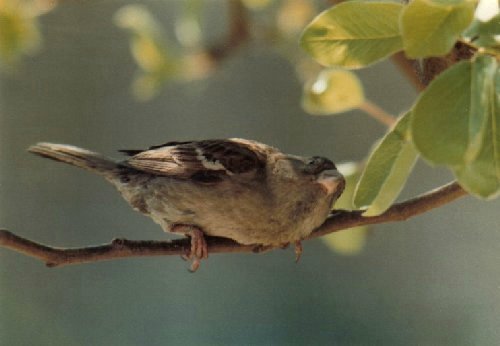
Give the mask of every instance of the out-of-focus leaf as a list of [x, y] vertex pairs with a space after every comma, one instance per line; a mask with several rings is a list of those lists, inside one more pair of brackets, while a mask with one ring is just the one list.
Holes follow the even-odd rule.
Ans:
[[399, 27], [399, 14], [404, 6], [391, 2], [374, 2], [348, 1], [337, 5], [332, 8], [321, 13], [305, 28], [301, 38], [301, 45], [308, 53], [320, 63], [326, 66], [342, 66], [348, 68], [359, 68], [378, 61], [403, 48]]
[[177, 63], [168, 49], [168, 40], [162, 31], [160, 26], [150, 13], [147, 8], [141, 5], [127, 5], [118, 10], [114, 18], [115, 23], [120, 27], [130, 30], [131, 34], [131, 40], [130, 42], [132, 54], [138, 64], [146, 73], [162, 75], [170, 74], [175, 72]]
[[182, 59], [178, 58], [172, 51], [167, 38], [162, 31], [160, 26], [149, 12], [147, 8], [141, 5], [127, 5], [118, 10], [114, 17], [116, 25], [131, 32], [130, 45], [132, 55], [143, 73], [137, 76], [132, 86], [133, 93], [140, 100], [145, 101], [150, 99], [158, 93], [162, 85], [166, 80], [178, 77], [182, 72]]
[[179, 78], [185, 81], [195, 80], [204, 78], [214, 71], [215, 66], [214, 61], [210, 55], [203, 51], [201, 52], [196, 52], [189, 54], [185, 55], [182, 59], [180, 67]]
[[356, 188], [354, 199], [354, 205], [360, 208], [368, 207], [363, 216], [374, 216], [383, 213], [395, 200], [401, 191], [416, 161], [418, 155], [409, 137], [409, 128], [411, 113], [408, 112], [398, 120], [396, 124], [375, 147], [372, 152]]
[[353, 72], [341, 69], [325, 69], [318, 75], [316, 79], [305, 84], [302, 97], [302, 104], [304, 109], [309, 113], [317, 115], [325, 115], [343, 112], [359, 107], [364, 101], [364, 94], [361, 82]]
[[277, 18], [277, 26], [280, 31], [288, 35], [295, 35], [301, 32], [305, 26], [312, 18], [314, 14], [314, 6], [312, 2], [308, 0], [286, 0], [282, 5], [278, 11]]
[[132, 91], [135, 97], [140, 101], [147, 101], [151, 99], [156, 96], [159, 92], [162, 85], [164, 81], [157, 76], [153, 74], [141, 73], [136, 76], [132, 84]]
[[162, 32], [161, 28], [155, 19], [154, 19], [149, 11], [145, 6], [137, 4], [123, 6], [116, 12], [113, 19], [115, 24], [119, 27], [130, 30], [133, 33], [151, 36], [156, 36], [154, 35], [162, 36]]
[[4, 63], [8, 65], [16, 62], [21, 55], [34, 53], [40, 47], [41, 37], [37, 25], [37, 17], [38, 13], [35, 6], [29, 2], [25, 2], [17, 0], [2, 0], [0, 3], [0, 64]]
[[[335, 252], [346, 255], [354, 255], [359, 253], [365, 247], [368, 227], [364, 226], [359, 226], [343, 231], [330, 234], [321, 238], [324, 243]], [[352, 210], [353, 208], [352, 200], [356, 183], [359, 178], [361, 171], [361, 165], [354, 163], [345, 163], [337, 165], [338, 170], [343, 174], [346, 180], [346, 187], [343, 193], [339, 199], [335, 204], [334, 208], [337, 209]]]
[[184, 6], [184, 13], [176, 19], [175, 28], [175, 33], [178, 41], [185, 47], [189, 48], [199, 46], [201, 42], [201, 38], [200, 17], [204, 2], [203, 0], [186, 0], [183, 2]]
[[401, 16], [401, 30], [405, 52], [409, 57], [414, 58], [445, 55], [449, 52], [457, 40], [462, 31], [466, 29], [472, 21], [476, 2], [469, 0], [442, 1], [430, 0], [413, 0], [403, 10]]
[[138, 35], [134, 37], [130, 41], [132, 55], [140, 67], [145, 71], [152, 73], [160, 73], [165, 70], [169, 70], [170, 63], [165, 50], [162, 46], [160, 42], [156, 41], [153, 37], [144, 35]]
[[437, 77], [420, 96], [413, 110], [412, 131], [414, 143], [422, 155], [432, 163], [448, 165], [455, 173], [460, 184], [470, 193], [482, 198], [492, 198], [498, 196], [500, 183], [500, 75], [498, 63], [494, 57], [480, 55], [473, 60], [460, 62]]
[[497, 15], [485, 22], [475, 19], [467, 30], [462, 34], [466, 37], [476, 45], [482, 47], [495, 47], [500, 48], [500, 14]]
[[322, 241], [331, 249], [337, 253], [344, 255], [354, 255], [358, 254], [363, 250], [366, 245], [367, 231], [366, 227], [354, 227], [347, 230], [344, 230], [340, 232], [337, 232], [321, 237]]
[[196, 18], [189, 16], [185, 16], [176, 21], [175, 30], [176, 35], [178, 40], [183, 46], [188, 47], [194, 47], [199, 45], [201, 41], [201, 31], [199, 23]]
[[274, 0], [242, 0], [242, 2], [244, 5], [250, 9], [255, 10], [260, 10], [265, 8], [270, 5], [273, 1]]

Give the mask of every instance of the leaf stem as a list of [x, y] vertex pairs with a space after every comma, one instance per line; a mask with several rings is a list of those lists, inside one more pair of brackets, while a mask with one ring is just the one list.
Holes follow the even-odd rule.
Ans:
[[374, 103], [366, 99], [365, 102], [361, 104], [358, 108], [363, 111], [371, 117], [383, 124], [389, 127], [395, 124], [396, 118], [392, 115], [388, 113]]

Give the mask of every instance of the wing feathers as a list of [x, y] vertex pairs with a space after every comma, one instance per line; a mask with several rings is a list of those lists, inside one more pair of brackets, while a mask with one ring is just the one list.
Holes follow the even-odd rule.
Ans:
[[134, 155], [124, 162], [133, 168], [153, 174], [183, 178], [194, 178], [199, 177], [203, 181], [217, 181], [231, 175], [260, 171], [266, 166], [267, 155], [273, 148], [251, 141], [225, 139], [227, 140], [212, 140], [181, 142], [172, 142], [159, 146], [154, 146], [145, 151], [135, 150], [122, 150], [125, 154]]

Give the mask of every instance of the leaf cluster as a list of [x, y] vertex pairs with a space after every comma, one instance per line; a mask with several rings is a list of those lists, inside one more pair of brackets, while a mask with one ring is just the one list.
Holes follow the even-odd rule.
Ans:
[[[480, 198], [496, 198], [500, 193], [500, 23], [498, 14], [484, 23], [473, 16], [478, 2], [467, 0], [414, 0], [406, 5], [389, 2], [348, 1], [335, 6], [318, 15], [305, 29], [301, 38], [301, 45], [314, 59], [328, 68], [304, 91], [304, 103], [306, 110], [318, 114], [334, 113], [362, 105], [363, 99], [359, 85], [353, 82], [355, 75], [346, 69], [362, 68], [402, 51], [409, 58], [422, 59], [432, 57], [441, 57], [450, 53], [458, 43], [468, 45], [473, 54], [438, 75], [417, 98], [412, 108], [405, 113], [371, 151], [353, 197], [355, 206], [366, 208], [365, 215], [380, 215], [396, 200], [419, 155], [432, 165], [443, 165], [452, 170], [462, 187], [470, 193]], [[351, 95], [340, 98], [331, 95]], [[342, 73], [345, 81], [338, 80]], [[350, 86], [348, 91], [341, 86]]]
[[50, 10], [50, 6], [44, 6], [41, 3], [29, 2], [18, 0], [0, 0], [0, 67], [11, 67], [17, 62], [22, 55], [34, 53], [39, 47], [41, 39], [38, 27], [37, 16]]

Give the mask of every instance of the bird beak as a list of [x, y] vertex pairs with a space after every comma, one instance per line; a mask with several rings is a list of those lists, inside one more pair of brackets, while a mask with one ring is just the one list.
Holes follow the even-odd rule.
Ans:
[[334, 169], [330, 170], [326, 170], [320, 173], [316, 181], [326, 190], [327, 194], [336, 194], [338, 198], [343, 191], [345, 187], [345, 180], [343, 176], [339, 171]]

